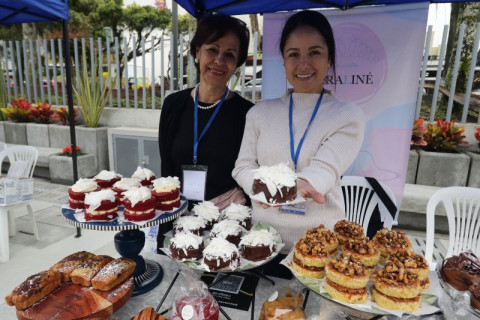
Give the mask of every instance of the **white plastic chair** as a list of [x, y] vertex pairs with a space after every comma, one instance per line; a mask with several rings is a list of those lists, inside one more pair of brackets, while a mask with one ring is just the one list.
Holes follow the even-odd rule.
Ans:
[[471, 249], [477, 255], [480, 251], [480, 189], [468, 187], [446, 187], [435, 192], [430, 198], [427, 204], [426, 215], [427, 222], [426, 229], [426, 239], [425, 258], [432, 268], [436, 267], [433, 261], [433, 248], [435, 240], [435, 211], [438, 204], [442, 201], [447, 214], [449, 229], [449, 241], [446, 258]]
[[1, 141], [0, 142], [0, 152], [2, 152], [7, 146], [5, 142]]
[[[10, 165], [7, 176], [13, 174], [16, 176], [23, 178], [32, 178], [34, 169], [38, 158], [38, 150], [34, 147], [22, 145], [18, 145], [14, 146], [8, 147], [0, 153], [0, 169], [5, 158], [8, 158]], [[15, 219], [22, 216], [29, 214], [33, 223], [33, 233], [36, 239], [39, 240], [39, 236], [36, 221], [30, 202], [32, 200], [22, 201], [22, 202], [4, 206], [0, 206], [1, 214], [8, 214], [8, 218], [9, 232], [10, 236], [14, 236], [16, 232], [15, 229]], [[14, 209], [18, 209], [25, 206], [27, 209], [27, 213], [23, 214], [20, 212], [13, 212]]]
[[[387, 209], [374, 190], [365, 178], [360, 176], [343, 176], [341, 182], [341, 193], [344, 197], [343, 201], [345, 208], [346, 219], [359, 224], [364, 228], [365, 232], [367, 232], [369, 223], [374, 209], [378, 206], [384, 224], [383, 226], [390, 229], [393, 223], [393, 219]], [[395, 205], [396, 205], [395, 195], [389, 187], [381, 182], [379, 183]]]

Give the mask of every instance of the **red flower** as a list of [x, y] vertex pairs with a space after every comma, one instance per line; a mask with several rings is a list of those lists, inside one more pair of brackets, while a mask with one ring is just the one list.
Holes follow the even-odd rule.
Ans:
[[[68, 146], [62, 149], [62, 151], [63, 155], [68, 156], [72, 156], [73, 151], [72, 149], [72, 145]], [[76, 146], [76, 154], [78, 155], [80, 154], [80, 150], [79, 146]]]
[[480, 146], [480, 127], [478, 128], [476, 128], [476, 132], [474, 132], [474, 136], [478, 142], [479, 148]]

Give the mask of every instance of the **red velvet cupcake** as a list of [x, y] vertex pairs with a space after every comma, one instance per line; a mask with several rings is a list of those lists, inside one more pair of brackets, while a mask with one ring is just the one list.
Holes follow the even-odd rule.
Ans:
[[100, 187], [101, 189], [105, 189], [112, 188], [113, 185], [117, 182], [121, 180], [122, 176], [112, 171], [103, 170], [95, 176], [94, 179]]
[[110, 189], [106, 189], [98, 191], [89, 193], [85, 196], [85, 221], [98, 220], [103, 220], [108, 221], [113, 219], [117, 217], [118, 203], [115, 196], [115, 192]]
[[132, 188], [124, 192], [125, 198], [123, 202], [125, 208], [124, 213], [125, 219], [129, 221], [142, 221], [149, 220], [155, 217], [155, 206], [156, 202], [154, 197], [152, 196], [149, 188], [143, 186], [136, 188]]
[[72, 187], [68, 189], [69, 199], [69, 207], [73, 209], [84, 209], [84, 203], [85, 195], [90, 192], [98, 191], [101, 189], [96, 182], [92, 179], [79, 179]]
[[154, 172], [147, 168], [143, 168], [139, 166], [138, 166], [135, 172], [133, 173], [132, 178], [134, 178], [140, 180], [141, 185], [144, 186], [151, 188], [153, 186], [153, 182], [156, 178]]
[[156, 209], [164, 211], [169, 211], [174, 209], [180, 207], [180, 182], [178, 177], [163, 177], [153, 181], [153, 187], [152, 194], [156, 199]]
[[140, 182], [138, 179], [130, 178], [122, 178], [121, 180], [116, 182], [113, 186], [112, 189], [116, 194], [117, 199], [120, 203], [121, 202], [125, 199], [125, 197], [123, 193], [124, 192], [132, 188], [137, 187], [137, 188], [141, 186]]

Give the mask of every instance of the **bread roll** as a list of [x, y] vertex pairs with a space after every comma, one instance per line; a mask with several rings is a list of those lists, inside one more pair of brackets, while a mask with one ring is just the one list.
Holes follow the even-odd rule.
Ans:
[[79, 265], [95, 256], [94, 254], [89, 252], [83, 251], [79, 251], [68, 256], [64, 258], [52, 266], [50, 269], [56, 271], [60, 272], [62, 280], [62, 282], [66, 282], [70, 281], [70, 275], [73, 270]]
[[108, 291], [124, 281], [131, 275], [133, 274], [136, 265], [135, 261], [122, 257], [113, 261], [112, 261], [106, 265], [93, 277], [91, 281], [93, 288], [103, 291]]

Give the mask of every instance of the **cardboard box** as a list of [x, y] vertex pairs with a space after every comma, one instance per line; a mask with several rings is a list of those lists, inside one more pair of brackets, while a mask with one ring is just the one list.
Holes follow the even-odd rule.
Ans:
[[4, 206], [16, 203], [33, 199], [33, 183], [34, 179], [30, 178], [11, 179], [6, 177], [0, 177], [0, 206]]

